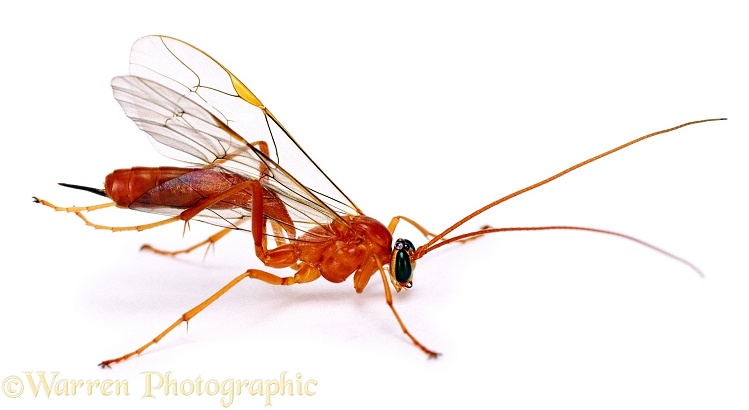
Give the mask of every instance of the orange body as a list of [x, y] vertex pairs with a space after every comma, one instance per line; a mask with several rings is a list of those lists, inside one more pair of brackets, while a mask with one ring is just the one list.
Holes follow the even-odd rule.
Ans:
[[338, 221], [325, 225], [319, 225], [306, 232], [297, 241], [293, 223], [285, 205], [276, 194], [264, 187], [257, 181], [215, 168], [156, 167], [134, 167], [112, 171], [104, 180], [105, 193], [119, 207], [143, 211], [168, 209], [177, 210], [187, 210], [197, 207], [243, 182], [247, 187], [207, 207], [210, 211], [231, 210], [239, 208], [246, 210], [248, 215], [252, 215], [254, 191], [262, 192], [262, 215], [253, 226], [253, 231], [260, 233], [266, 221], [271, 220], [286, 231], [290, 241], [271, 250], [258, 248], [259, 255], [266, 265], [278, 268], [288, 267], [302, 261], [301, 271], [306, 275], [321, 276], [334, 283], [344, 282], [354, 272], [354, 285], [357, 292], [362, 292], [371, 277], [379, 269], [376, 259], [383, 263], [390, 259], [392, 236], [386, 227], [375, 219], [362, 215], [344, 216], [348, 225]]
[[336, 221], [327, 226], [318, 226], [305, 233], [298, 242], [292, 242], [298, 252], [297, 256], [300, 261], [319, 270], [321, 276], [330, 281], [336, 283], [343, 282], [354, 272], [354, 287], [357, 292], [361, 293], [371, 277], [382, 264], [390, 260], [392, 249], [392, 236], [389, 230], [377, 220], [364, 215], [346, 216], [349, 225]]
[[[239, 175], [223, 171], [216, 168], [152, 167], [132, 167], [134, 168], [116, 170], [106, 176], [104, 186], [107, 196], [115, 202], [118, 207], [146, 211], [151, 208], [177, 208], [185, 209], [198, 206], [205, 200], [223, 192], [238, 184], [249, 180]], [[216, 210], [231, 209], [239, 207], [251, 210], [252, 204], [252, 190], [247, 188], [207, 208]], [[268, 189], [263, 189], [264, 212], [283, 222], [292, 223], [283, 203]]]
[[[719, 119], [694, 121], [645, 135], [574, 165], [550, 177], [500, 198], [478, 209], [436, 235], [405, 216], [394, 216], [387, 227], [364, 214], [309, 157], [276, 118], [244, 84], [215, 59], [185, 42], [166, 36], [149, 36], [136, 41], [131, 51], [130, 74], [113, 78], [111, 84], [114, 96], [130, 119], [149, 136], [155, 148], [167, 157], [190, 164], [199, 164], [199, 168], [167, 167], [152, 168], [140, 167], [117, 170], [106, 177], [104, 190], [64, 183], [60, 185], [110, 197], [114, 202], [84, 207], [60, 207], [35, 197], [34, 201], [59, 211], [74, 213], [92, 228], [115, 231], [142, 231], [175, 222], [197, 220], [223, 226], [222, 230], [196, 245], [178, 251], [163, 251], [144, 244], [145, 249], [164, 255], [179, 255], [204, 246], [210, 246], [233, 230], [245, 223], [249, 224], [256, 255], [265, 266], [276, 268], [293, 268], [294, 274], [284, 277], [259, 269], [247, 269], [198, 305], [187, 311], [163, 331], [134, 351], [100, 363], [103, 368], [140, 354], [182, 323], [187, 322], [244, 279], [256, 279], [268, 284], [289, 286], [311, 282], [322, 277], [334, 283], [344, 282], [353, 273], [355, 291], [362, 292], [375, 272], [379, 272], [384, 288], [385, 300], [404, 334], [431, 359], [439, 354], [420, 343], [408, 330], [394, 307], [390, 286], [397, 292], [412, 285], [412, 273], [417, 259], [442, 246], [497, 232], [549, 230], [580, 230], [617, 236], [637, 242], [700, 271], [689, 262], [636, 238], [611, 231], [575, 226], [485, 228], [450, 237], [457, 228], [489, 209], [640, 141], [690, 125]], [[101, 225], [88, 220], [82, 213], [115, 206], [165, 215], [166, 219], [148, 224], [121, 227]], [[391, 238], [400, 220], [410, 223], [429, 240], [417, 248], [409, 240]], [[242, 136], [243, 132], [254, 139], [249, 141]]]

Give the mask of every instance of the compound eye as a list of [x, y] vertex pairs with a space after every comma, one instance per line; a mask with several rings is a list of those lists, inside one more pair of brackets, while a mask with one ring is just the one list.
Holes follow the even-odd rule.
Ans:
[[411, 261], [411, 257], [416, 249], [409, 240], [398, 239], [394, 246], [393, 254], [390, 265], [395, 281], [407, 288], [412, 287], [413, 265]]
[[395, 280], [401, 284], [409, 282], [411, 279], [413, 271], [410, 259], [410, 257], [406, 251], [402, 250], [396, 250], [393, 258], [394, 262], [391, 266], [394, 270], [395, 274]]

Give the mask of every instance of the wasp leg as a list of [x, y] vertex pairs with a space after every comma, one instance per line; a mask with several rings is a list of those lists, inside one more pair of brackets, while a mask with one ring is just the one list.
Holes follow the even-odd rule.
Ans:
[[35, 202], [51, 208], [59, 212], [66, 212], [70, 213], [83, 212], [89, 212], [94, 211], [100, 209], [108, 208], [117, 205], [113, 202], [91, 206], [79, 207], [60, 207], [53, 204], [45, 200], [36, 197], [32, 197], [33, 201]]
[[73, 213], [85, 222], [85, 224], [96, 229], [110, 230], [115, 232], [122, 231], [142, 231], [160, 226], [180, 220], [179, 216], [148, 224], [134, 226], [116, 227], [102, 225], [91, 222], [81, 213], [84, 212], [89, 212], [110, 207], [115, 206], [115, 202], [83, 207], [59, 207], [45, 200], [33, 197], [34, 202], [36, 202], [60, 212], [64, 212]]
[[377, 261], [377, 265], [380, 272], [384, 287], [386, 302], [394, 315], [401, 329], [417, 347], [427, 354], [430, 359], [436, 358], [441, 354], [427, 348], [421, 343], [410, 333], [394, 307], [391, 290], [389, 285], [388, 276], [385, 272], [380, 261], [375, 257]]
[[171, 256], [175, 256], [181, 254], [186, 254], [191, 252], [194, 250], [203, 246], [207, 246], [206, 251], [206, 255], [216, 242], [233, 230], [233, 228], [225, 228], [213, 235], [212, 235], [206, 239], [187, 248], [174, 251], [168, 251], [155, 248], [148, 244], [141, 245], [141, 250], [149, 251], [160, 255]]
[[[394, 233], [396, 227], [401, 220], [402, 220], [410, 224], [421, 232], [425, 237], [428, 240], [436, 236], [425, 228], [413, 220], [407, 217], [403, 216], [394, 216], [388, 226], [388, 230], [392, 233]], [[456, 242], [464, 243], [478, 238], [476, 237], [472, 237], [463, 239]], [[488, 224], [481, 227], [482, 230], [492, 228]]]
[[306, 265], [293, 276], [287, 277], [280, 277], [264, 271], [253, 269], [248, 270], [231, 281], [207, 299], [190, 310], [186, 312], [172, 324], [151, 340], [139, 348], [131, 352], [117, 358], [103, 361], [98, 365], [101, 367], [109, 367], [113, 364], [118, 363], [140, 354], [149, 347], [157, 343], [164, 337], [182, 323], [190, 320], [241, 281], [246, 278], [257, 279], [272, 285], [286, 285], [286, 286], [314, 281], [320, 277], [320, 271], [312, 266]]

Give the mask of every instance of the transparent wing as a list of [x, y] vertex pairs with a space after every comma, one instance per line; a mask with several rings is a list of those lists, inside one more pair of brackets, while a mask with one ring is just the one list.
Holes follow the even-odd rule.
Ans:
[[[130, 76], [117, 77], [112, 80], [114, 95], [128, 116], [147, 134], [158, 151], [170, 158], [196, 165], [212, 165], [247, 178], [258, 180], [284, 202], [296, 224], [326, 224], [346, 214], [361, 214], [359, 210], [307, 155], [283, 127], [244, 84], [218, 62], [193, 46], [176, 39], [160, 36], [149, 36], [138, 40], [131, 49]], [[258, 140], [267, 142], [268, 156], [259, 149]], [[241, 210], [236, 210], [236, 218], [248, 215]]]

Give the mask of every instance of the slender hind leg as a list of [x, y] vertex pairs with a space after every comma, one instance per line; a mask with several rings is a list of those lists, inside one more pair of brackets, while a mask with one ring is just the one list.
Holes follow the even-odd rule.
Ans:
[[59, 212], [66, 212], [70, 213], [81, 212], [88, 212], [96, 210], [101, 209], [112, 207], [116, 205], [114, 202], [90, 206], [82, 207], [60, 207], [53, 204], [45, 200], [41, 199], [37, 197], [32, 197], [32, 199], [35, 203], [39, 203], [43, 205], [51, 208]]
[[81, 207], [59, 207], [45, 200], [33, 196], [33, 201], [35, 202], [51, 208], [55, 211], [73, 213], [85, 222], [85, 224], [96, 229], [110, 230], [115, 232], [122, 231], [142, 231], [160, 226], [180, 220], [179, 216], [169, 218], [159, 221], [153, 223], [133, 226], [115, 227], [102, 225], [91, 222], [81, 213], [84, 212], [90, 212], [101, 209], [112, 207], [116, 205], [114, 202], [97, 205]]
[[109, 367], [113, 364], [118, 363], [136, 355], [140, 355], [144, 350], [157, 343], [164, 337], [182, 323], [190, 320], [245, 278], [258, 279], [272, 285], [283, 285], [287, 286], [297, 284], [305, 283], [313, 281], [320, 277], [319, 269], [306, 265], [293, 276], [287, 277], [280, 277], [264, 271], [254, 269], [250, 269], [238, 276], [208, 298], [193, 308], [186, 312], [173, 323], [151, 340], [139, 348], [131, 352], [117, 358], [102, 361], [98, 366], [105, 367]]
[[212, 235], [206, 239], [187, 248], [174, 251], [168, 251], [156, 248], [148, 244], [141, 245], [141, 251], [149, 251], [160, 255], [171, 256], [175, 256], [181, 254], [187, 254], [200, 247], [206, 246], [206, 255], [216, 242], [233, 230], [232, 228], [226, 228]]
[[[286, 230], [279, 221], [267, 218], [264, 213], [265, 199], [262, 185], [257, 180], [248, 180], [212, 197], [208, 198], [199, 205], [185, 210], [178, 216], [171, 219], [188, 221], [205, 209], [243, 190], [248, 190], [252, 192], [251, 205], [251, 216], [236, 223], [235, 227], [249, 219], [251, 223], [251, 229], [256, 255], [267, 267], [282, 268], [290, 266], [296, 263], [298, 259], [295, 249], [288, 240], [284, 239], [282, 231]], [[172, 252], [155, 249], [149, 245], [144, 245], [143, 249], [151, 250], [156, 253], [174, 256], [181, 253], [187, 253], [203, 245], [211, 245], [229, 233], [233, 228], [226, 228], [203, 241], [188, 248]], [[268, 223], [273, 231], [275, 240], [276, 248], [268, 249], [266, 230]]]
[[83, 207], [59, 207], [45, 200], [33, 197], [34, 202], [44, 205], [58, 211], [73, 213], [85, 222], [86, 225], [96, 229], [109, 230], [114, 232], [125, 231], [141, 231], [179, 221], [187, 222], [204, 210], [233, 195], [254, 185], [260, 186], [258, 182], [254, 180], [247, 180], [247, 181], [237, 184], [226, 190], [203, 201], [199, 204], [185, 210], [176, 216], [152, 223], [132, 226], [110, 226], [93, 223], [86, 218], [81, 212], [91, 212], [96, 210], [115, 206], [115, 202], [98, 205]]

